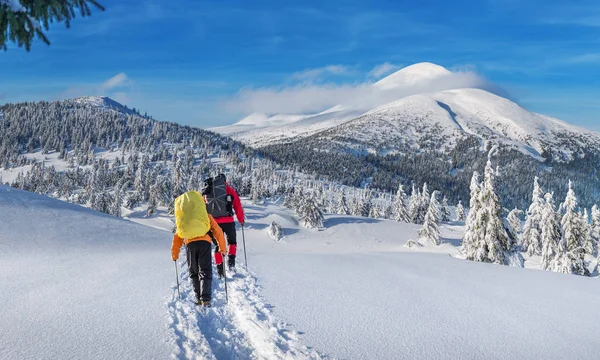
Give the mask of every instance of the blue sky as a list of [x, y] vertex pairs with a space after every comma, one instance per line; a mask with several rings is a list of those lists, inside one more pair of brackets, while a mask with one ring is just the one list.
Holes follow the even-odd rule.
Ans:
[[[47, 34], [52, 42], [51, 47], [37, 41], [30, 52], [13, 46], [0, 54], [0, 103], [30, 100], [50, 100], [87, 95], [106, 95], [160, 119], [195, 126], [208, 127], [232, 123], [253, 110], [274, 111], [268, 104], [281, 99], [277, 95], [290, 90], [347, 88], [371, 82], [400, 67], [423, 61], [433, 62], [454, 70], [474, 72], [506, 91], [512, 99], [529, 109], [600, 131], [600, 37], [600, 2], [587, 0], [574, 2], [550, 0], [361, 1], [357, 0], [303, 1], [228, 0], [210, 1], [178, 0], [100, 0], [108, 11], [94, 13], [91, 18], [76, 19], [68, 30], [61, 24], [55, 24]], [[256, 95], [260, 94], [262, 102], [252, 103]]]

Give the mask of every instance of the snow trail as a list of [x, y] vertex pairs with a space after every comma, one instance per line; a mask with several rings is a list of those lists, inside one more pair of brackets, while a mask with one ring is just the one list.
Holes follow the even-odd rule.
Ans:
[[272, 314], [270, 308], [258, 294], [259, 290], [256, 278], [242, 269], [227, 274], [227, 281], [229, 300], [227, 304], [225, 297], [225, 282], [214, 276], [213, 281], [213, 299], [211, 308], [204, 308], [193, 305], [194, 295], [185, 262], [180, 262], [181, 276], [180, 287], [182, 300], [179, 302], [176, 286], [174, 284], [171, 300], [167, 303], [169, 311], [169, 326], [176, 350], [171, 357], [175, 359], [322, 359], [323, 357], [314, 350], [307, 347], [300, 342], [299, 333], [288, 328], [287, 324], [277, 320]]

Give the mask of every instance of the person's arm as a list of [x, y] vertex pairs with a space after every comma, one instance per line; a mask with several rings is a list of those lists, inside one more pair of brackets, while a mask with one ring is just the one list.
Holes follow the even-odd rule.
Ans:
[[183, 244], [183, 239], [176, 234], [175, 234], [173, 238], [171, 251], [172, 253], [172, 260], [175, 261], [178, 259], [180, 252], [181, 247]]
[[232, 195], [233, 199], [232, 205], [237, 218], [239, 223], [243, 225], [245, 221], [245, 217], [244, 213], [239, 196], [233, 187], [229, 187]]
[[222, 230], [218, 223], [217, 223], [211, 215], [209, 215], [211, 232], [213, 237], [216, 239], [219, 249], [217, 250], [221, 253], [225, 253], [226, 247], [226, 243], [224, 235]]

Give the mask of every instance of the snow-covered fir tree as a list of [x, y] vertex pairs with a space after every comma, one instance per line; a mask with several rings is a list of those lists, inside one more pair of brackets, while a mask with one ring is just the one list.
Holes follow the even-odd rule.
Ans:
[[337, 209], [337, 214], [344, 215], [348, 215], [350, 214], [350, 210], [348, 206], [345, 194], [343, 190], [340, 190], [339, 195], [338, 194], [339, 198]]
[[494, 188], [495, 180], [495, 172], [492, 166], [489, 155], [485, 169], [484, 176], [484, 180], [482, 184], [476, 184], [478, 176], [474, 173], [471, 189], [472, 195], [476, 197], [476, 200], [471, 199], [471, 209], [467, 221], [467, 227], [463, 241], [463, 252], [467, 259], [477, 261], [489, 262], [508, 265], [514, 253], [513, 244], [504, 226], [504, 224], [500, 216], [500, 204]]
[[419, 231], [419, 237], [422, 239], [427, 241], [433, 245], [440, 245], [440, 232], [438, 224], [440, 220], [440, 212], [438, 200], [437, 201], [438, 192], [434, 191], [431, 196], [427, 212], [424, 218], [423, 226]]
[[306, 228], [313, 229], [319, 229], [323, 227], [324, 219], [322, 211], [319, 208], [316, 201], [313, 196], [310, 196], [305, 199], [301, 206], [298, 214], [303, 224]]
[[567, 195], [563, 204], [564, 214], [561, 220], [562, 238], [560, 246], [564, 249], [562, 255], [558, 260], [557, 271], [565, 273], [581, 275], [589, 275], [585, 260], [584, 230], [581, 226], [581, 218], [576, 210], [578, 206], [577, 198], [573, 189], [571, 180], [569, 182]]
[[121, 185], [117, 184], [114, 189], [113, 204], [112, 215], [116, 216], [117, 217], [121, 217], [122, 196], [122, 192]]
[[173, 193], [176, 198], [181, 195], [187, 191], [188, 187], [187, 177], [189, 176], [189, 172], [186, 172], [184, 165], [184, 160], [182, 156], [176, 156], [173, 177]]
[[594, 250], [593, 254], [596, 255], [598, 254], [598, 248], [600, 241], [600, 211], [597, 205], [593, 205], [591, 213], [591, 236], [593, 243], [593, 250]]
[[583, 213], [580, 213], [580, 225], [583, 239], [582, 240], [584, 249], [586, 254], [590, 255], [594, 255], [594, 243], [593, 239], [591, 235], [592, 231], [589, 220], [589, 215], [587, 209], [583, 209]]
[[419, 208], [416, 220], [418, 224], [422, 224], [424, 221], [425, 214], [426, 214], [429, 207], [430, 197], [430, 192], [429, 192], [427, 183], [423, 183], [423, 187], [419, 197]]
[[108, 192], [103, 191], [96, 194], [92, 199], [91, 204], [91, 208], [97, 211], [102, 212], [107, 214], [111, 214], [113, 207], [113, 202], [112, 198]]
[[482, 209], [481, 207], [482, 214], [481, 218], [485, 221], [485, 231], [483, 252], [485, 253], [483, 260], [501, 264], [510, 264], [509, 252], [513, 252], [513, 244], [507, 233], [500, 215], [501, 207], [495, 191], [495, 172], [492, 166], [490, 157], [488, 157], [488, 161], [485, 168], [483, 185], [481, 195]]
[[256, 179], [252, 184], [252, 188], [250, 198], [253, 204], [257, 204], [261, 202], [261, 192], [260, 185]]
[[414, 183], [413, 182], [412, 187], [411, 196], [410, 196], [408, 209], [410, 221], [412, 223], [418, 223], [421, 200], [421, 195], [416, 187]]
[[510, 231], [516, 236], [517, 236], [521, 233], [522, 229], [522, 225], [521, 221], [520, 216], [523, 212], [523, 211], [516, 208], [513, 208], [509, 213], [507, 217], [507, 220], [510, 227]]
[[396, 199], [394, 203], [394, 208], [395, 212], [394, 215], [394, 219], [398, 222], [403, 222], [407, 223], [410, 222], [410, 216], [408, 210], [406, 199], [406, 194], [405, 194], [403, 185], [400, 182], [396, 195]]
[[156, 211], [157, 205], [157, 201], [156, 197], [151, 196], [148, 201], [148, 204], [146, 212], [146, 217], [151, 217]]
[[482, 242], [481, 235], [483, 232], [478, 216], [482, 205], [480, 200], [481, 188], [479, 180], [479, 174], [476, 170], [472, 176], [470, 187], [470, 210], [468, 213], [465, 224], [465, 231], [462, 243], [462, 252], [466, 259], [473, 260], [476, 258], [476, 252], [479, 247], [480, 242]]
[[365, 187], [361, 193], [358, 204], [358, 216], [367, 217], [369, 217], [371, 210], [373, 206], [373, 194], [369, 189]]
[[534, 187], [532, 195], [532, 202], [527, 212], [523, 229], [521, 248], [530, 255], [541, 255], [541, 229], [540, 225], [541, 219], [541, 214], [544, 204], [543, 192], [539, 185], [539, 179], [536, 175], [534, 179]]
[[457, 204], [456, 211], [456, 221], [465, 221], [466, 217], [465, 216], [465, 212], [463, 204], [462, 206], [462, 201], [459, 200], [459, 203]]
[[450, 212], [448, 204], [448, 200], [444, 194], [440, 208], [440, 221], [445, 222], [451, 221], [450, 220]]
[[561, 239], [561, 234], [560, 219], [555, 210], [555, 205], [553, 200], [553, 196], [550, 192], [545, 195], [545, 203], [541, 215], [541, 228], [542, 248], [541, 257], [542, 255], [541, 266], [543, 270], [555, 270], [557, 256], [562, 255], [563, 252], [559, 246]]
[[282, 239], [283, 235], [283, 228], [279, 224], [274, 221], [273, 221], [268, 228], [267, 232], [270, 237], [276, 241], [278, 241]]

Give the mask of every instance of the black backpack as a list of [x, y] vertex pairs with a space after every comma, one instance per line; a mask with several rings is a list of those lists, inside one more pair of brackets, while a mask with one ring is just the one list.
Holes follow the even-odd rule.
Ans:
[[226, 180], [224, 176], [218, 176], [215, 178], [209, 178], [204, 181], [204, 188], [202, 193], [205, 197], [206, 201], [207, 212], [215, 218], [233, 216], [232, 204], [233, 198], [229, 195], [227, 195], [226, 188]]

